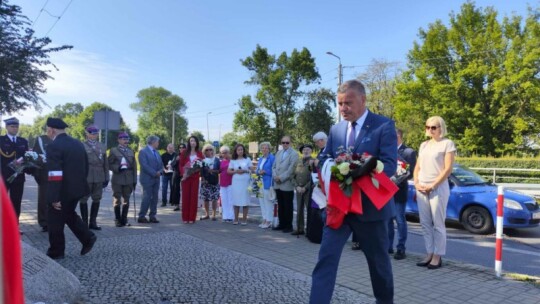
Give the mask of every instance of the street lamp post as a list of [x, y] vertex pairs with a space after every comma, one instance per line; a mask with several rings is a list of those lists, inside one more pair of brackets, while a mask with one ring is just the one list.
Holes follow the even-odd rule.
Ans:
[[212, 112], [208, 112], [206, 116], [207, 116], [207, 141], [210, 142], [209, 135], [209, 122], [208, 118], [209, 114], [212, 114]]
[[[337, 58], [339, 62], [338, 67], [338, 88], [341, 86], [342, 82], [343, 72], [343, 68], [342, 66], [340, 57], [329, 51], [325, 53], [327, 54]], [[339, 122], [341, 118], [339, 111], [339, 107], [336, 101], [337, 109], [337, 122]]]
[[174, 110], [172, 112], [172, 144], [175, 149], [175, 114], [176, 114]]

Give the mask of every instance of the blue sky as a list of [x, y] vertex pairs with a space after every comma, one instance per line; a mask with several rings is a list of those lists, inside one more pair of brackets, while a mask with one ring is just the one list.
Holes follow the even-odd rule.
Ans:
[[[270, 1], [244, 0], [214, 0], [210, 1], [162, 0], [11, 0], [10, 4], [21, 5], [23, 13], [32, 21], [36, 20], [34, 27], [37, 37], [48, 33], [54, 44], [71, 44], [75, 49], [53, 55], [52, 59], [60, 71], [51, 73], [55, 79], [46, 83], [48, 93], [42, 96], [51, 107], [68, 102], [79, 102], [86, 106], [96, 101], [104, 103], [119, 111], [133, 130], [137, 129], [137, 114], [129, 108], [129, 104], [136, 101], [137, 91], [150, 86], [161, 86], [182, 97], [188, 108], [185, 114], [189, 121], [189, 131], [199, 130], [206, 135], [207, 112], [210, 123], [210, 140], [216, 140], [231, 130], [234, 112], [238, 110], [237, 101], [244, 95], [255, 93], [256, 88], [243, 84], [250, 76], [239, 60], [250, 56], [257, 44], [267, 48], [270, 53], [277, 54], [307, 47], [315, 58], [317, 66], [322, 77], [320, 87], [335, 88], [337, 84], [337, 59], [326, 54], [328, 50], [340, 56], [343, 65], [356, 67], [344, 69], [344, 80], [350, 79], [362, 72], [372, 59], [382, 59], [398, 62], [404, 67], [406, 55], [417, 38], [418, 30], [440, 18], [446, 25], [451, 11], [457, 12], [464, 1], [417, 0], [413, 1], [278, 0]], [[494, 6], [501, 17], [516, 13], [525, 17], [528, 4], [539, 5], [535, 1], [493, 0], [475, 2], [479, 7]], [[31, 123], [38, 112], [30, 110], [18, 114], [23, 123]], [[49, 15], [60, 15], [65, 12], [53, 28], [56, 18]], [[45, 108], [41, 114], [49, 113], [51, 108]]]

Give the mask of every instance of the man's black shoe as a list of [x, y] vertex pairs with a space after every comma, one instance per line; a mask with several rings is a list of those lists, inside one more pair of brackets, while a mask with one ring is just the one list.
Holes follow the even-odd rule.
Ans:
[[289, 233], [293, 232], [293, 229], [291, 228], [285, 228], [281, 231], [284, 233]]
[[48, 232], [48, 226], [43, 226], [41, 229], [42, 232]]
[[161, 207], [165, 207], [167, 205], [164, 201], [161, 205]]
[[99, 226], [96, 225], [98, 224], [90, 224], [89, 227], [89, 229], [94, 230], [101, 230], [103, 229]]
[[121, 220], [115, 220], [115, 226], [118, 227], [122, 227], [124, 226]]
[[272, 230], [283, 230], [283, 227], [279, 226], [275, 227], [273, 227]]
[[158, 221], [156, 218], [152, 218], [148, 221], [151, 223], [159, 223], [159, 219]]
[[84, 244], [81, 250], [81, 255], [84, 255], [91, 251], [94, 245], [97, 240], [97, 237], [94, 235], [92, 235], [92, 236], [85, 246]]
[[178, 205], [172, 210], [175, 211], [180, 211], [180, 207]]
[[290, 234], [297, 236], [299, 235], [303, 235], [306, 233], [303, 231], [295, 231]]
[[140, 223], [149, 223], [149, 221], [145, 218], [147, 217], [142, 217], [138, 218], [137, 222]]
[[394, 250], [391, 248], [389, 249], [388, 250], [388, 254], [394, 254]]
[[394, 259], [399, 260], [405, 259], [406, 257], [405, 251], [400, 249], [399, 248], [394, 256]]
[[58, 260], [66, 258], [65, 257], [65, 255], [64, 254], [58, 255], [51, 255], [48, 253], [47, 252], [47, 256], [50, 258], [54, 260]]
[[352, 244], [352, 248], [350, 249], [355, 250], [361, 250], [361, 247], [359, 242], [353, 242]]

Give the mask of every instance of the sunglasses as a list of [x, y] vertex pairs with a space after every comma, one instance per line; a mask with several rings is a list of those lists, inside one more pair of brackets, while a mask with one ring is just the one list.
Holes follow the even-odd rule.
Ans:
[[288, 144], [286, 145], [290, 144], [290, 142], [286, 142], [282, 141], [281, 144]]
[[428, 130], [434, 131], [441, 126], [425, 126], [425, 129]]

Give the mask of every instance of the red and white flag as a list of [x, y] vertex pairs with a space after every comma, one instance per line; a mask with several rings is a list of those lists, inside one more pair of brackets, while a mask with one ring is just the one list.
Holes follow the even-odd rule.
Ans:
[[24, 298], [22, 274], [22, 264], [21, 247], [19, 229], [15, 213], [10, 199], [8, 195], [4, 183], [0, 177], [0, 219], [1, 223], [0, 244], [0, 303], [20, 304], [24, 304]]

